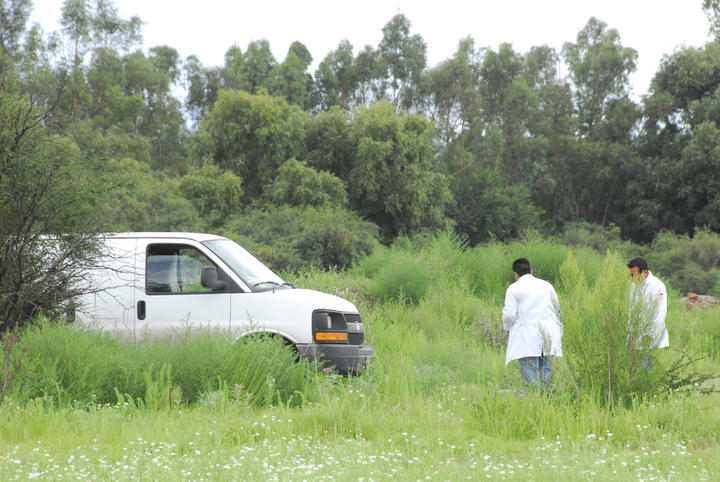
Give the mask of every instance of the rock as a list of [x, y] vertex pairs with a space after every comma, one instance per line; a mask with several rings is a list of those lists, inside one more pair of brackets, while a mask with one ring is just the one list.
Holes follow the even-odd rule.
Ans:
[[685, 304], [687, 308], [701, 307], [706, 308], [720, 305], [720, 299], [710, 295], [702, 295], [695, 293], [687, 293], [687, 295], [679, 300]]

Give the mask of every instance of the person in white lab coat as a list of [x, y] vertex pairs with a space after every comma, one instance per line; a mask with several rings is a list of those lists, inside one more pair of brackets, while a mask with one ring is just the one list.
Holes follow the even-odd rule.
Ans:
[[506, 354], [506, 365], [513, 360], [519, 360], [522, 380], [525, 385], [547, 385], [552, 371], [552, 357], [562, 356], [561, 340], [563, 332], [558, 297], [552, 285], [548, 282], [533, 276], [529, 260], [525, 257], [515, 260], [512, 267], [516, 280], [507, 289], [502, 315], [504, 329], [510, 332]]
[[[627, 265], [630, 275], [634, 279], [630, 291], [629, 328], [628, 344], [635, 349], [644, 349], [663, 348], [669, 346], [669, 338], [665, 323], [667, 311], [667, 293], [664, 283], [650, 272], [648, 263], [643, 257], [635, 257]], [[652, 369], [653, 360], [651, 355], [645, 354], [642, 359], [645, 366], [648, 370]]]

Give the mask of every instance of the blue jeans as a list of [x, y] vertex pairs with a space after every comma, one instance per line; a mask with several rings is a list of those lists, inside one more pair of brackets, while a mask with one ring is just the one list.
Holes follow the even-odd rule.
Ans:
[[551, 357], [545, 356], [522, 357], [519, 360], [521, 371], [521, 378], [526, 388], [529, 385], [537, 386], [539, 381], [542, 388], [548, 385], [551, 372]]

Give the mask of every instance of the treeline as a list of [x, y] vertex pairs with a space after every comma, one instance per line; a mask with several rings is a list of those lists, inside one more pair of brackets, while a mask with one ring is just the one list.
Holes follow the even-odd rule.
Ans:
[[[110, 230], [194, 230], [220, 232], [239, 240], [278, 269], [308, 264], [347, 266], [375, 245], [440, 229], [455, 231], [471, 244], [516, 238], [528, 230], [560, 235], [569, 223], [583, 222], [619, 229], [624, 239], [647, 244], [663, 231], [692, 237], [699, 229], [720, 232], [720, 45], [716, 40], [700, 48], [680, 47], [663, 59], [641, 104], [631, 100], [629, 76], [636, 68], [638, 52], [622, 43], [617, 31], [594, 17], [560, 52], [543, 45], [518, 53], [509, 42], [495, 50], [476, 45], [472, 38], [461, 39], [453, 56], [434, 66], [427, 65], [426, 44], [405, 16], [397, 14], [383, 27], [381, 43], [358, 50], [345, 39], [310, 72], [314, 57], [300, 41], [293, 42], [284, 59], [275, 59], [266, 39], [227, 48], [223, 66], [205, 66], [194, 56], [183, 59], [171, 45], [141, 50], [141, 19], [120, 17], [111, 0], [66, 0], [62, 7], [59, 32], [46, 33], [28, 22], [32, 0], [11, 0], [0, 3], [0, 188], [3, 234], [21, 234], [23, 230], [60, 232], [80, 227]], [[716, 1], [702, 1], [714, 26], [719, 17]], [[44, 180], [55, 201], [44, 205], [37, 180]]]

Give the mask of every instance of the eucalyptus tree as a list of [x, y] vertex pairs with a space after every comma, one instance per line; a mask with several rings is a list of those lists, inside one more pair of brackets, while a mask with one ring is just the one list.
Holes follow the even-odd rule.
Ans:
[[26, 25], [32, 9], [32, 0], [3, 0], [0, 4], [0, 51], [13, 60], [18, 60], [22, 53], [22, 38], [26, 30]]
[[309, 107], [310, 102], [309, 97], [312, 93], [314, 88], [314, 82], [311, 76], [306, 72], [312, 61], [312, 57], [305, 45], [296, 41], [290, 47], [284, 61], [273, 66], [269, 72], [264, 84], [268, 91], [272, 95], [284, 97], [289, 103], [297, 105], [305, 109]]
[[245, 90], [250, 93], [255, 93], [257, 89], [264, 85], [272, 69], [277, 63], [272, 53], [269, 42], [265, 39], [250, 42], [243, 56], [243, 61], [238, 66], [238, 73], [246, 84], [247, 86]]
[[482, 53], [476, 49], [472, 38], [467, 37], [459, 42], [457, 50], [451, 58], [444, 61], [427, 72], [423, 84], [423, 96], [425, 100], [425, 110], [429, 117], [435, 123], [443, 143], [448, 146], [462, 131], [469, 129], [473, 121], [479, 114], [479, 108], [480, 98], [478, 88], [480, 77], [480, 58]]
[[720, 0], [703, 0], [703, 8], [711, 24], [710, 29], [712, 33], [716, 39], [720, 39]]
[[378, 95], [379, 83], [379, 79], [384, 78], [384, 74], [381, 59], [378, 51], [374, 49], [370, 45], [366, 45], [357, 55], [354, 62], [354, 76], [356, 80], [355, 105], [369, 107], [373, 102], [384, 99]]
[[62, 7], [60, 22], [71, 58], [68, 62], [70, 73], [69, 99], [64, 107], [68, 113], [71, 122], [91, 116], [98, 108], [102, 109], [104, 102], [104, 96], [107, 91], [105, 87], [98, 88], [98, 81], [101, 76], [108, 79], [110, 75], [100, 74], [95, 76], [95, 90], [91, 92], [87, 80], [90, 67], [86, 65], [86, 58], [90, 54], [92, 63], [96, 69], [108, 67], [108, 62], [112, 62], [113, 57], [119, 57], [142, 42], [142, 21], [136, 16], [126, 19], [121, 18], [111, 0], [96, 0], [94, 8], [88, 0], [65, 0]]
[[71, 121], [76, 120], [76, 115], [78, 99], [84, 86], [84, 73], [82, 67], [85, 56], [88, 50], [91, 30], [91, 13], [89, 0], [65, 0], [61, 10], [61, 18], [60, 22], [63, 32], [70, 42], [71, 54], [70, 69], [71, 73], [70, 82], [70, 106], [68, 107]]
[[[205, 117], [217, 99], [220, 90], [225, 84], [230, 88], [236, 88], [237, 78], [233, 76], [228, 79], [235, 70], [221, 67], [205, 67], [196, 55], [190, 55], [185, 60], [182, 67], [184, 84], [187, 92], [184, 105], [195, 124], [199, 124]], [[229, 61], [226, 53], [226, 65], [234, 60], [237, 50], [233, 47], [227, 52], [233, 51]]]
[[335, 106], [348, 110], [354, 106], [356, 97], [355, 96], [359, 80], [357, 76], [352, 44], [347, 40], [342, 40], [336, 49], [327, 54], [325, 58], [319, 64], [314, 76], [317, 87], [320, 109], [328, 110]]
[[383, 36], [377, 50], [379, 61], [379, 71], [383, 75], [378, 79], [377, 92], [379, 98], [388, 100], [399, 108], [408, 110], [416, 106], [419, 101], [418, 96], [418, 89], [427, 62], [426, 55], [427, 45], [419, 34], [410, 35], [410, 21], [403, 14], [397, 14], [382, 28]]
[[579, 133], [582, 137], [591, 139], [604, 138], [601, 134], [603, 122], [613, 113], [612, 109], [620, 102], [628, 102], [630, 86], [629, 77], [636, 68], [638, 54], [636, 50], [622, 46], [617, 30], [608, 28], [607, 24], [591, 16], [585, 27], [578, 33], [575, 43], [566, 42], [563, 47], [563, 57], [569, 69], [569, 76], [572, 83], [579, 124]]

